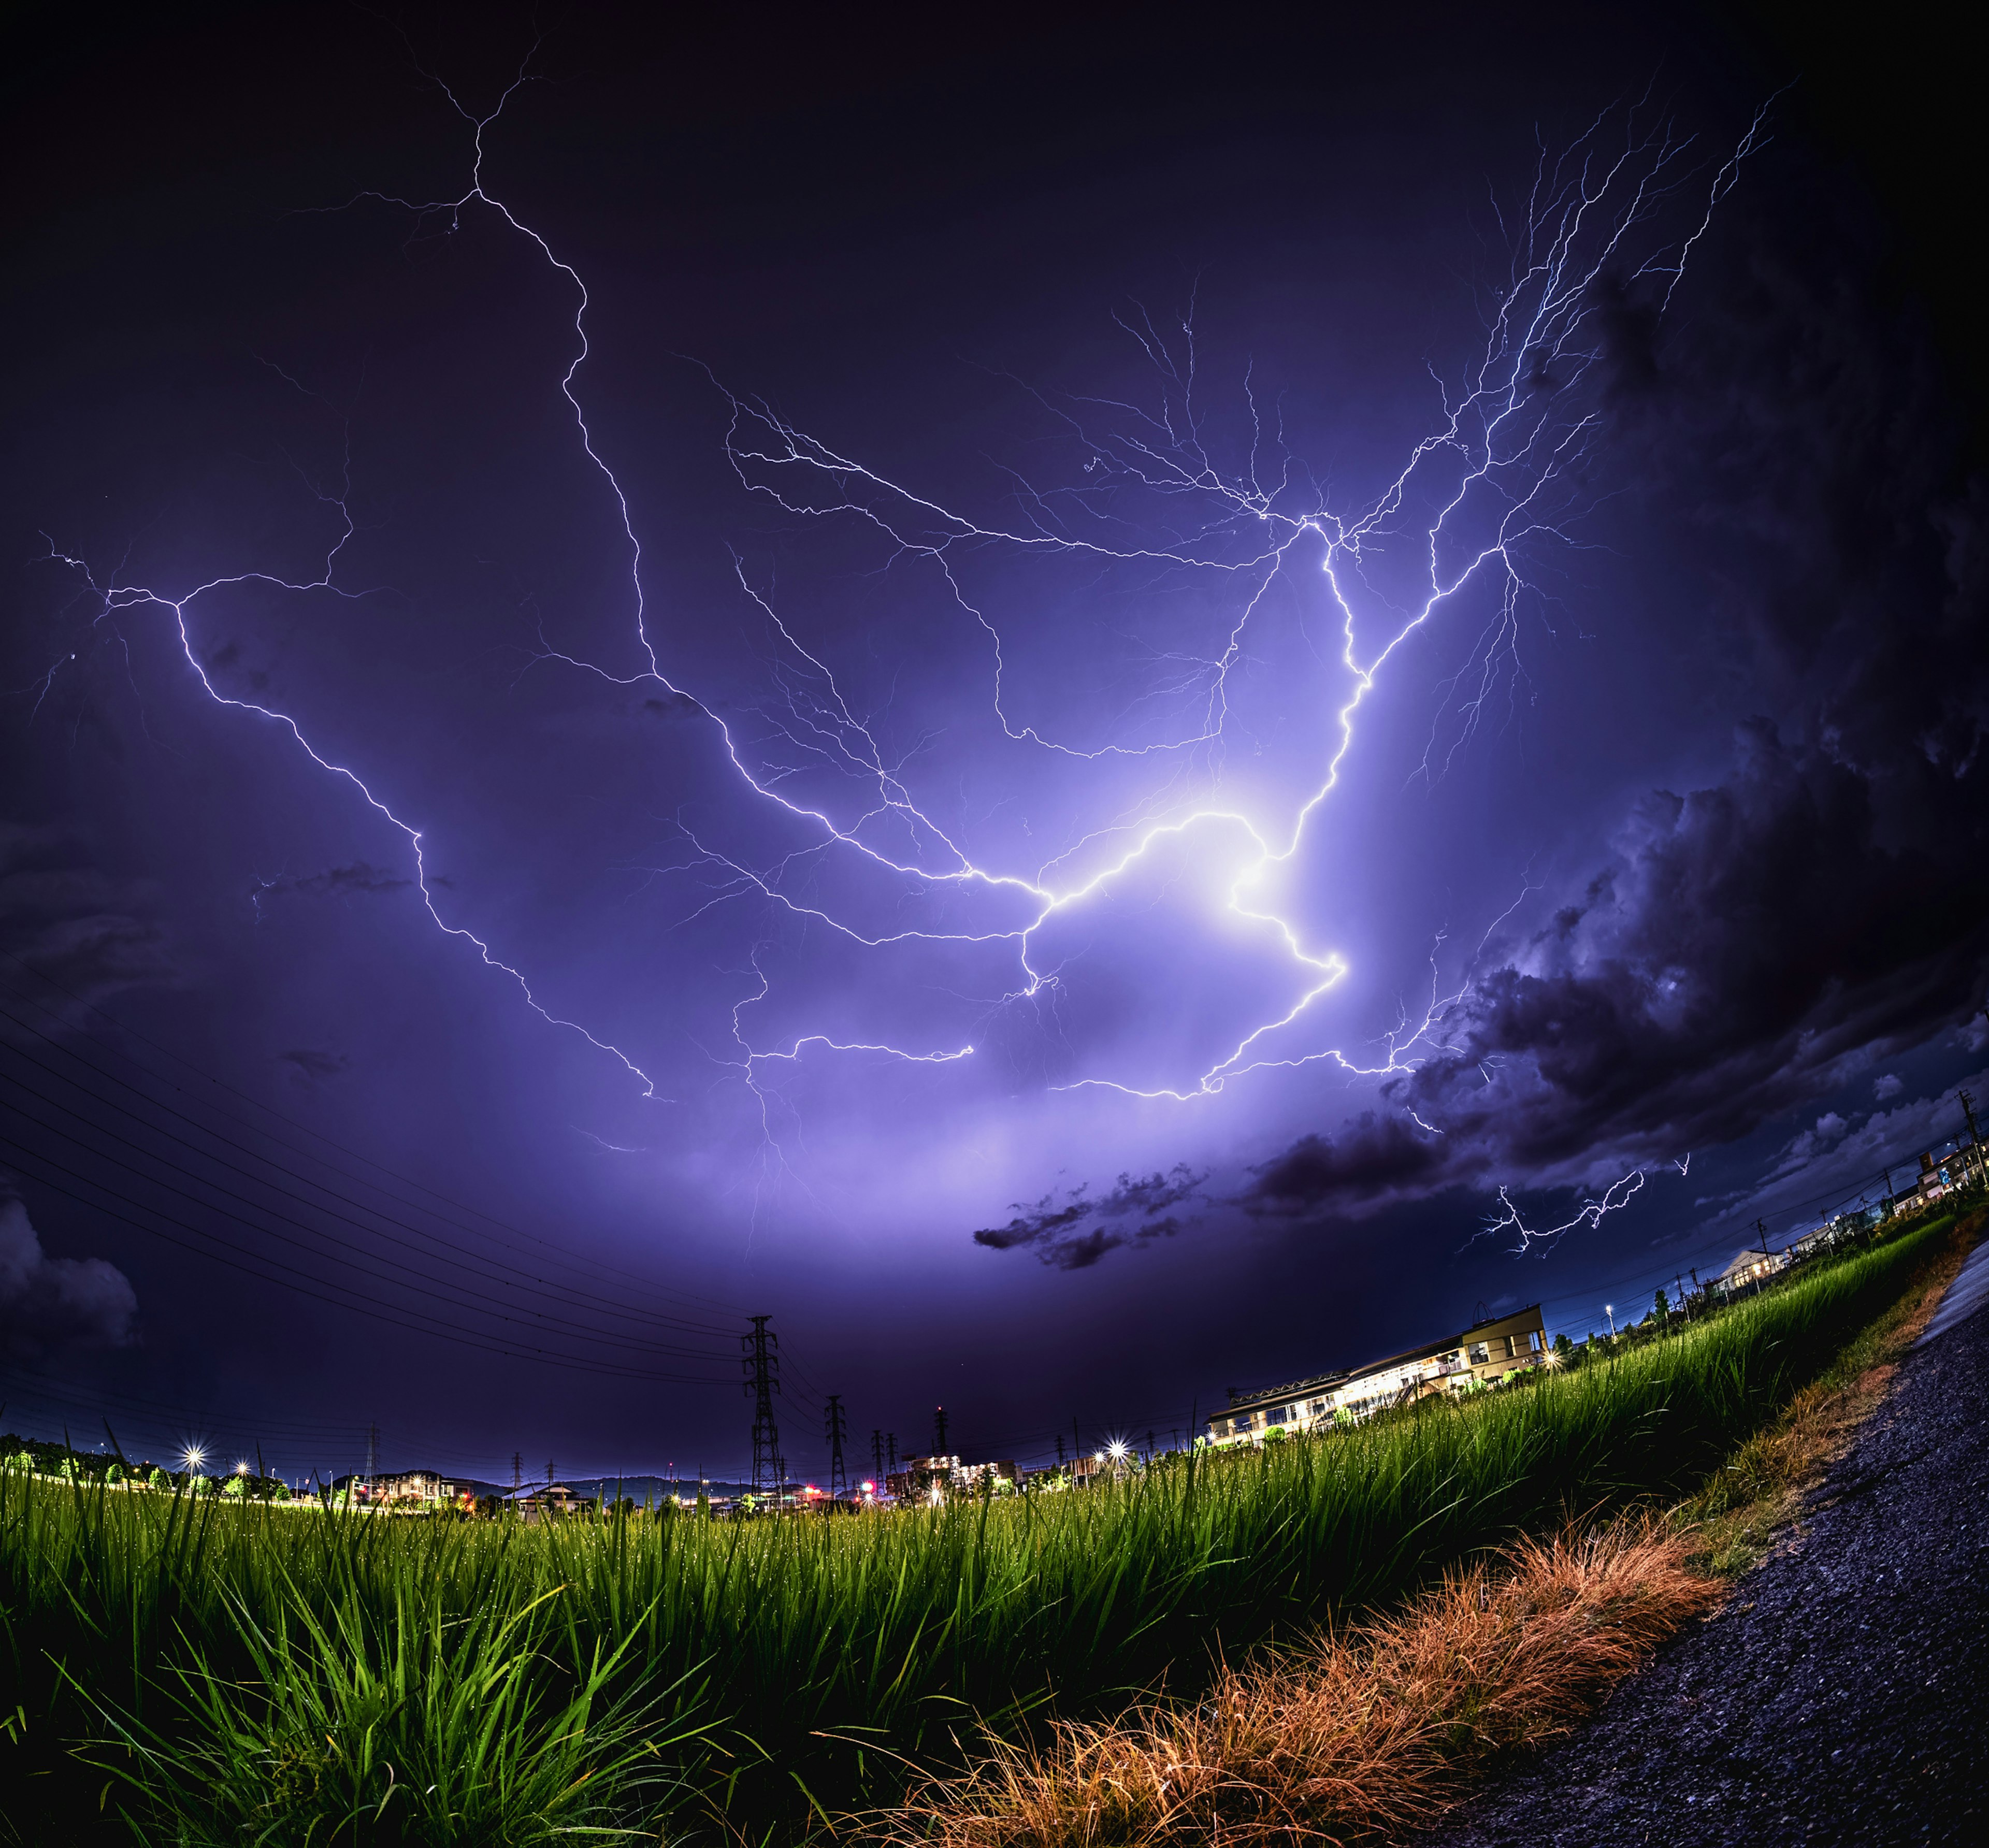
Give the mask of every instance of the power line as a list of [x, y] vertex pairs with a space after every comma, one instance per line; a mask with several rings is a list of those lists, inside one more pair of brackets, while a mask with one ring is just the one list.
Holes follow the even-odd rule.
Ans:
[[[318, 1291], [256, 1269], [249, 1264], [219, 1256], [204, 1245], [195, 1244], [108, 1208], [43, 1176], [29, 1172], [31, 1179], [72, 1200], [171, 1245], [331, 1306], [351, 1309], [387, 1324], [512, 1359], [531, 1360], [569, 1370], [649, 1383], [718, 1384], [706, 1376], [648, 1372], [612, 1366], [591, 1366], [540, 1349], [481, 1341], [452, 1322], [408, 1321], [388, 1312], [380, 1300], [304, 1271], [196, 1227], [49, 1159], [35, 1149], [0, 1136], [0, 1144], [110, 1197], [199, 1238], [318, 1284]], [[337, 1291], [354, 1302], [321, 1294], [321, 1290]]]
[[[174, 1050], [133, 1027], [17, 956], [0, 950], [0, 958], [70, 1000], [120, 1033], [149, 1047], [206, 1084], [287, 1125], [324, 1146], [429, 1197], [551, 1252], [557, 1261], [575, 1269], [590, 1269], [730, 1315], [738, 1313], [737, 1305], [655, 1282], [653, 1279], [597, 1260], [578, 1256], [547, 1240], [446, 1194], [344, 1145], [263, 1101], [205, 1071]], [[168, 1078], [154, 1071], [129, 1053], [68, 1020], [29, 993], [26, 1002], [67, 1031], [84, 1039], [170, 1089], [184, 1095], [183, 1088]], [[324, 1159], [250, 1124], [248, 1119], [222, 1106], [211, 1106], [223, 1116], [252, 1129], [257, 1133], [361, 1185], [377, 1187], [378, 1184], [361, 1181]], [[62, 1048], [66, 1055], [116, 1082], [124, 1082], [82, 1058], [70, 1048]], [[415, 1210], [429, 1210], [404, 1200], [397, 1203]], [[515, 1251], [499, 1239], [490, 1241]], [[49, 1037], [27, 1027], [46, 1041]], [[472, 1229], [458, 1224], [458, 1229], [468, 1232]]]
[[[502, 1262], [467, 1252], [468, 1248], [421, 1227], [407, 1223], [363, 1202], [352, 1199], [276, 1161], [225, 1136], [181, 1112], [153, 1098], [111, 1074], [99, 1071], [99, 1075], [141, 1098], [151, 1106], [182, 1121], [206, 1136], [239, 1152], [303, 1186], [311, 1188], [430, 1243], [474, 1257], [478, 1264], [493, 1266], [499, 1271], [507, 1271], [537, 1288], [559, 1290], [588, 1305], [596, 1305], [625, 1319], [646, 1321], [690, 1332], [727, 1335], [730, 1332], [711, 1324], [693, 1322], [681, 1318], [659, 1315], [656, 1312], [629, 1309], [615, 1300], [577, 1290], [570, 1284], [558, 1283]], [[141, 1125], [152, 1133], [186, 1149], [205, 1160], [276, 1192], [281, 1193], [304, 1205], [358, 1227], [360, 1223], [265, 1178], [252, 1173], [151, 1121], [129, 1107], [101, 1096], [77, 1080], [50, 1067], [19, 1047], [5, 1048], [37, 1069], [89, 1098], [91, 1102]], [[88, 1122], [100, 1132], [134, 1147], [141, 1147], [80, 1112], [76, 1111], [5, 1073], [0, 1073], [0, 1079], [27, 1092], [32, 1096], [79, 1121]], [[52, 1045], [55, 1044], [49, 1037], [0, 1008], [0, 1018], [7, 1019]], [[393, 1243], [402, 1242], [369, 1225], [360, 1228]], [[151, 1150], [143, 1152], [168, 1166], [178, 1166]], [[80, 1060], [87, 1070], [99, 1071], [97, 1068]], [[443, 1257], [435, 1261], [447, 1264], [453, 1261]], [[189, 1172], [181, 1167], [178, 1172]]]
[[[467, 1287], [357, 1245], [239, 1193], [83, 1115], [46, 1098], [36, 1097], [39, 1101], [83, 1124], [100, 1135], [137, 1152], [146, 1159], [183, 1176], [198, 1185], [347, 1251], [358, 1253], [375, 1262], [406, 1273], [424, 1284], [463, 1291]], [[266, 1232], [269, 1230], [165, 1181], [107, 1151], [95, 1147], [75, 1135], [34, 1115], [15, 1104], [5, 1106], [22, 1119], [84, 1149], [86, 1152], [152, 1185], [256, 1230]], [[591, 1325], [574, 1322], [540, 1312], [532, 1315], [531, 1320], [551, 1326], [564, 1327], [585, 1335], [595, 1342], [607, 1341], [609, 1345], [636, 1347], [645, 1352], [668, 1352], [693, 1358], [719, 1358], [705, 1349], [669, 1346], [653, 1342], [636, 1342], [620, 1341], [605, 1335]], [[320, 1213], [362, 1232], [374, 1234], [374, 1229], [344, 1215], [222, 1162], [222, 1166], [310, 1211]], [[272, 1231], [269, 1235], [323, 1257], [330, 1256], [313, 1246]], [[470, 1289], [467, 1293], [486, 1302], [500, 1305], [505, 1299]], [[0, 1071], [0, 1082], [19, 1085], [19, 1081]], [[354, 1266], [365, 1274], [378, 1276], [378, 1273]]]

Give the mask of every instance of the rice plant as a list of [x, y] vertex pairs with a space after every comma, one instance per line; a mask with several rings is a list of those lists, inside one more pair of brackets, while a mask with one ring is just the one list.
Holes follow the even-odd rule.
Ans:
[[0, 1473], [0, 1787], [19, 1839], [301, 1843], [534, 1842], [553, 1833], [734, 1832], [791, 1839], [809, 1819], [890, 1802], [916, 1772], [954, 1762], [983, 1723], [1019, 1735], [1035, 1715], [1102, 1715], [1163, 1680], [1180, 1692], [1266, 1637], [1398, 1602], [1460, 1561], [1581, 1512], [1677, 1495], [1697, 1484], [1909, 1284], [1951, 1223], [1940, 1221], [1720, 1312], [1687, 1332], [1574, 1372], [1246, 1455], [1177, 1458], [1123, 1482], [1079, 1492], [870, 1513], [713, 1522], [684, 1514], [571, 1520], [536, 1528], [261, 1508]]

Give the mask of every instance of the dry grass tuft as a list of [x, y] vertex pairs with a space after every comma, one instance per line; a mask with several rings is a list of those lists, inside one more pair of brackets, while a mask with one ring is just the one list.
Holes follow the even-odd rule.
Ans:
[[1219, 1674], [1205, 1698], [1193, 1707], [1147, 1703], [1108, 1725], [1059, 1723], [1041, 1753], [999, 1744], [962, 1779], [930, 1782], [883, 1822], [875, 1839], [924, 1848], [1120, 1848], [1398, 1837], [1425, 1825], [1460, 1792], [1474, 1765], [1496, 1753], [1537, 1747], [1565, 1732], [1662, 1640], [1718, 1600], [1719, 1586], [1687, 1566], [1688, 1542], [1648, 1519], [1544, 1542], [1521, 1541], [1489, 1562], [1456, 1570], [1398, 1615]]

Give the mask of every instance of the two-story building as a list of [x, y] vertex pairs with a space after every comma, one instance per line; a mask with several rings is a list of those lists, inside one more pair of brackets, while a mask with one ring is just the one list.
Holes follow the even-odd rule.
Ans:
[[1548, 1362], [1548, 1347], [1539, 1304], [1506, 1316], [1493, 1318], [1426, 1345], [1346, 1371], [1324, 1374], [1273, 1387], [1232, 1393], [1227, 1410], [1208, 1420], [1208, 1440], [1217, 1444], [1261, 1444], [1274, 1431], [1298, 1434], [1333, 1425], [1357, 1422], [1383, 1410], [1435, 1393], [1465, 1390], [1473, 1383], [1491, 1384]]

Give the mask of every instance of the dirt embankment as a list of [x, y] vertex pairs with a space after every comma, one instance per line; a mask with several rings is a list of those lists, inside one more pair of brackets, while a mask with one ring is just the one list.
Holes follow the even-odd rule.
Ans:
[[1989, 1840], [1989, 1308], [1976, 1288], [1989, 1266], [1984, 1244], [1949, 1295], [1956, 1310], [1973, 1297], [1978, 1306], [1959, 1318], [1943, 1317], [1898, 1363], [1883, 1403], [1814, 1487], [1762, 1564], [1738, 1582], [1730, 1603], [1619, 1688], [1597, 1720], [1519, 1775], [1481, 1792], [1428, 1839], [1430, 1848], [1696, 1848], [1705, 1845], [1976, 1843]]

